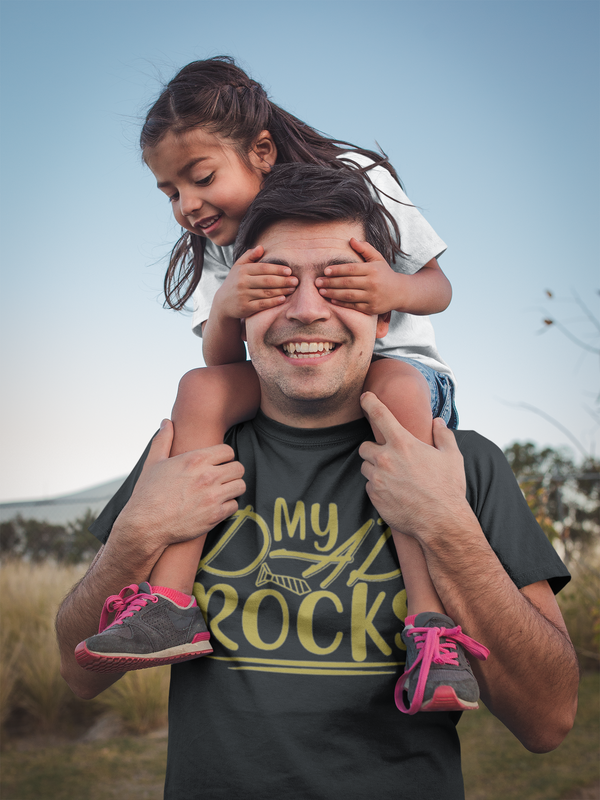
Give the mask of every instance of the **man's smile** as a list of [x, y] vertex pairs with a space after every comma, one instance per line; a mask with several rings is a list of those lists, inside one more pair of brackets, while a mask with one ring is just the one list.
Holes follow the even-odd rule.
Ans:
[[288, 357], [296, 359], [310, 359], [321, 358], [330, 354], [336, 348], [337, 343], [330, 341], [310, 341], [294, 341], [285, 343], [281, 346], [284, 352]]

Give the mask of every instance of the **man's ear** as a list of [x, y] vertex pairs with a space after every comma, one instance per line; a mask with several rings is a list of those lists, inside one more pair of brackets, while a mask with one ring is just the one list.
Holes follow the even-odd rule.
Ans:
[[277, 149], [269, 130], [263, 130], [256, 138], [249, 152], [248, 156], [253, 167], [257, 168], [265, 174], [270, 172], [271, 167], [275, 164], [277, 157]]
[[245, 319], [239, 321], [241, 321], [241, 339], [245, 342], [247, 342]]
[[382, 338], [388, 333], [391, 316], [391, 311], [386, 313], [378, 316], [377, 323], [376, 334], [376, 338]]

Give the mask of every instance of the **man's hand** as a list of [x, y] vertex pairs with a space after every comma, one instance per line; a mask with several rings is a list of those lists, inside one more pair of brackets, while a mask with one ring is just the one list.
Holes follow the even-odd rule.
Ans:
[[486, 706], [533, 752], [546, 752], [557, 747], [573, 724], [576, 707], [578, 670], [576, 657], [551, 589], [545, 580], [534, 583], [519, 591], [493, 551], [465, 497], [466, 488], [463, 461], [454, 436], [439, 418], [433, 421], [433, 448], [412, 437], [372, 393], [365, 393], [360, 399], [364, 412], [384, 436], [386, 444], [362, 443], [359, 453], [364, 460], [362, 471], [368, 480], [367, 492], [381, 515], [392, 528], [415, 537], [423, 549], [431, 579], [448, 615], [470, 635], [490, 649], [491, 657], [483, 664], [471, 662]]
[[368, 243], [351, 238], [350, 245], [362, 258], [364, 262], [329, 266], [324, 271], [324, 277], [319, 277], [314, 281], [321, 295], [327, 298], [335, 305], [360, 311], [369, 315], [384, 314], [400, 306], [399, 295], [400, 284], [408, 277], [394, 272], [378, 251]]
[[293, 292], [299, 280], [292, 275], [291, 269], [282, 265], [258, 262], [264, 252], [263, 246], [257, 246], [243, 254], [232, 267], [227, 277], [215, 296], [215, 301], [221, 314], [233, 319], [244, 319], [260, 311], [277, 306], [285, 301], [285, 297]]
[[154, 439], [142, 472], [130, 499], [115, 523], [112, 535], [134, 537], [139, 541], [146, 541], [150, 547], [158, 549], [177, 542], [186, 541], [204, 535], [216, 525], [234, 513], [238, 507], [236, 498], [243, 494], [246, 488], [243, 480], [244, 468], [234, 457], [233, 449], [225, 444], [188, 452], [169, 459], [173, 435], [173, 424], [168, 420], [164, 420]]
[[411, 436], [372, 392], [366, 392], [361, 398], [361, 405], [366, 416], [379, 430], [386, 441], [383, 445], [365, 441], [360, 447], [359, 454], [364, 460], [361, 470], [368, 481], [366, 489], [371, 500], [385, 521], [394, 529], [419, 538], [421, 534], [434, 533], [451, 513], [472, 514], [465, 498], [466, 482], [462, 457], [453, 434], [439, 417], [433, 421], [434, 448]]
[[56, 626], [61, 653], [61, 673], [78, 697], [93, 698], [121, 676], [115, 673], [104, 674], [83, 670], [75, 660], [74, 649], [79, 642], [95, 633], [106, 596], [117, 593], [126, 585], [147, 580], [155, 564], [167, 545], [202, 536], [238, 509], [236, 498], [245, 491], [242, 465], [234, 460], [234, 452], [229, 446], [222, 445], [189, 452], [169, 458], [173, 436], [173, 424], [165, 419], [154, 439], [140, 477], [128, 502], [115, 522], [108, 540], [94, 560], [85, 576], [71, 591], [59, 609]]

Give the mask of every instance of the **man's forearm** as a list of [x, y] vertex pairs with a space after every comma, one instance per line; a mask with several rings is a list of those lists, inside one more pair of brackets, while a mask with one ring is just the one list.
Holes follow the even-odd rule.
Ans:
[[551, 590], [546, 581], [518, 590], [502, 566], [486, 539], [475, 516], [465, 501], [464, 512], [449, 519], [444, 530], [427, 530], [419, 538], [432, 580], [448, 614], [472, 637], [490, 649], [491, 654], [487, 661], [472, 664], [480, 685], [482, 699], [529, 750], [544, 752], [556, 748], [572, 726], [576, 707], [578, 676], [577, 660]]
[[197, 538], [237, 511], [238, 505], [235, 499], [245, 491], [242, 464], [233, 460], [234, 452], [228, 445], [221, 445], [192, 451], [170, 458], [173, 436], [172, 424], [165, 419], [153, 440], [140, 477], [130, 498], [117, 518], [106, 545], [93, 563], [85, 577], [77, 584], [61, 606], [57, 619], [57, 632], [61, 654], [61, 672], [75, 693], [89, 699], [112, 683], [115, 679], [80, 669], [72, 652], [79, 642], [95, 633], [106, 596], [119, 593], [123, 587], [147, 580], [155, 564], [168, 545]]
[[[546, 581], [539, 581], [519, 591], [496, 556], [466, 498], [466, 481], [463, 460], [454, 436], [439, 419], [433, 422], [434, 448], [422, 443], [410, 435], [375, 396], [367, 392], [361, 399], [363, 410], [385, 437], [385, 444], [363, 443], [359, 452], [364, 461], [362, 471], [367, 479], [367, 491], [374, 505], [392, 529], [414, 537], [423, 549], [429, 573], [446, 611], [469, 635], [490, 649], [491, 654], [485, 664], [473, 664], [487, 705], [528, 748], [534, 751], [547, 751], [557, 746], [573, 724], [576, 707], [578, 672], [577, 661], [560, 613]], [[511, 520], [511, 515], [497, 502], [493, 507], [498, 529], [502, 515]]]

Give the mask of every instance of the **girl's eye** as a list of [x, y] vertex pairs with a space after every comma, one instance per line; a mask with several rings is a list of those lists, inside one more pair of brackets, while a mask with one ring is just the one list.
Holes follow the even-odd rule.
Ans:
[[170, 203], [172, 203], [179, 199], [179, 195], [178, 193], [174, 193], [173, 195], [168, 196], [168, 199]]
[[196, 185], [202, 186], [206, 186], [213, 182], [212, 181], [214, 177], [214, 173], [212, 173], [205, 178], [195, 181]]

